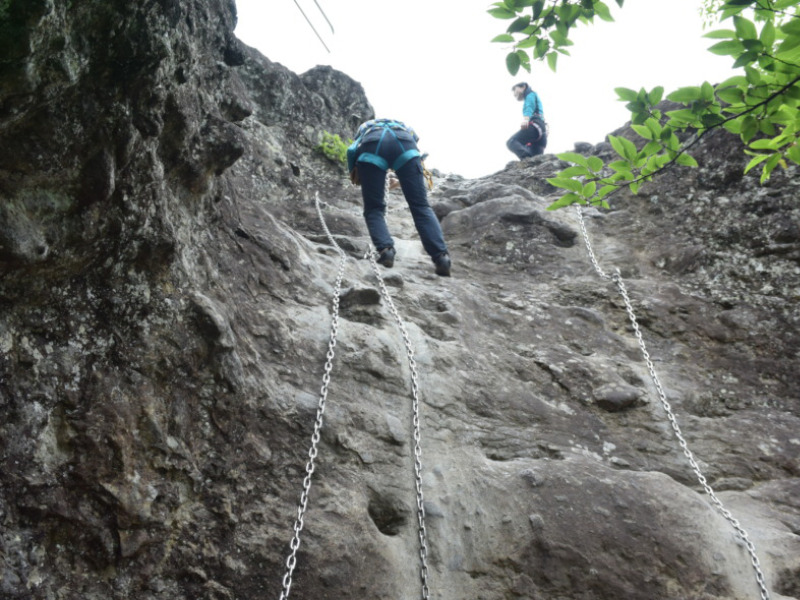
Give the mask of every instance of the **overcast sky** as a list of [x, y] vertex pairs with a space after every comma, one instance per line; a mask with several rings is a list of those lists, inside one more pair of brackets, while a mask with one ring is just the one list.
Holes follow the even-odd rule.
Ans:
[[[333, 25], [333, 32], [313, 0], [236, 0], [238, 15], [237, 36], [272, 60], [300, 74], [316, 65], [331, 65], [361, 83], [378, 117], [396, 118], [414, 127], [420, 137], [419, 149], [430, 154], [426, 166], [472, 178], [498, 171], [515, 158], [505, 147], [505, 142], [516, 130], [521, 117], [521, 103], [514, 100], [510, 88], [516, 82], [526, 80], [540, 95], [550, 130], [548, 154], [572, 150], [578, 140], [595, 144], [627, 121], [629, 114], [613, 92], [615, 87], [641, 88], [663, 85], [667, 91], [707, 80], [714, 84], [732, 75], [730, 58], [711, 55], [706, 49], [715, 41], [703, 38], [702, 20], [698, 12], [701, 0], [627, 0], [621, 10], [614, 0], [607, 0], [616, 22], [599, 22], [575, 30], [569, 56], [560, 56], [556, 74], [543, 63], [534, 62], [531, 75], [523, 71], [513, 78], [505, 69], [506, 46], [488, 41], [504, 31], [509, 22], [495, 19], [485, 12], [493, 3], [481, 0], [316, 0]], [[328, 47], [328, 53], [297, 7], [298, 3]]]

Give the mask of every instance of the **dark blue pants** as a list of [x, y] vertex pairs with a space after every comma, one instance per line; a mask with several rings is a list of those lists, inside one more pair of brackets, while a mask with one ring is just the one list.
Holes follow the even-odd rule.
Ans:
[[507, 142], [507, 146], [517, 157], [521, 159], [532, 156], [543, 154], [545, 148], [547, 144], [547, 138], [546, 131], [540, 131], [544, 128], [543, 124], [537, 127], [531, 124], [525, 129], [521, 129], [510, 138]]
[[[418, 157], [410, 160], [395, 172], [397, 176], [425, 251], [434, 260], [447, 250], [440, 224], [428, 201], [421, 161]], [[372, 242], [377, 250], [395, 245], [385, 221], [386, 204], [385, 199], [385, 191], [386, 171], [373, 164], [365, 162], [358, 162], [357, 166], [361, 184], [365, 220]], [[391, 164], [394, 158], [392, 150], [393, 144], [387, 144], [385, 139], [379, 153]], [[374, 152], [376, 144], [367, 143], [360, 149], [365, 152]]]

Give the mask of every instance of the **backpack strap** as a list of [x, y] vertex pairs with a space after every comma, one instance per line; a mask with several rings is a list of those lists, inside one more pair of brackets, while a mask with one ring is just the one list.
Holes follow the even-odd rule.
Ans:
[[[420, 151], [415, 148], [405, 149], [394, 130], [400, 128], [407, 130], [400, 124], [393, 121], [388, 121], [375, 124], [363, 133], [362, 137], [371, 131], [378, 127], [384, 128], [382, 132], [374, 153], [370, 152], [361, 153], [357, 158], [357, 162], [366, 162], [377, 166], [383, 170], [387, 170], [390, 168], [395, 171], [401, 168], [410, 160], [421, 155]], [[387, 132], [391, 133], [400, 146], [404, 151], [390, 166], [388, 161], [378, 154]]]

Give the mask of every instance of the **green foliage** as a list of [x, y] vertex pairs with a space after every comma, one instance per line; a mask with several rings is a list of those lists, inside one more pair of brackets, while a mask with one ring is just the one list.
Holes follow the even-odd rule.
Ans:
[[321, 142], [314, 148], [319, 152], [334, 162], [346, 165], [347, 159], [347, 149], [353, 140], [343, 141], [338, 134], [333, 134], [323, 130]]
[[[533, 59], [545, 59], [552, 70], [556, 70], [558, 55], [570, 55], [566, 48], [573, 44], [569, 37], [569, 31], [579, 22], [588, 23], [596, 16], [607, 21], [613, 21], [608, 6], [600, 0], [585, 0], [554, 2], [548, 3], [544, 0], [503, 0], [494, 3], [488, 11], [495, 18], [513, 21], [507, 26], [506, 33], [493, 38], [494, 42], [514, 44], [512, 51], [507, 55], [506, 65], [511, 75], [516, 75], [521, 67], [530, 73], [530, 62], [527, 51], [530, 49]], [[622, 6], [624, 0], [616, 0], [617, 5]]]
[[[635, 140], [609, 135], [609, 142], [619, 157], [607, 164], [595, 157], [587, 158], [571, 152], [558, 155], [561, 160], [574, 164], [547, 181], [567, 192], [549, 208], [554, 209], [574, 203], [607, 206], [608, 195], [626, 187], [636, 194], [641, 186], [670, 165], [698, 166], [688, 152], [697, 141], [713, 129], [722, 128], [739, 136], [746, 146], [745, 153], [752, 157], [744, 172], [760, 166], [762, 184], [777, 167], [800, 161], [800, 0], [705, 0], [702, 7], [708, 22], [715, 20], [728, 27], [710, 31], [705, 37], [715, 41], [708, 51], [732, 58], [734, 68], [742, 69], [742, 74], [715, 85], [705, 82], [697, 86], [680, 88], [666, 95], [667, 99], [680, 104], [681, 108], [662, 113], [656, 106], [664, 97], [664, 88], [657, 87], [650, 91], [619, 88], [615, 91], [631, 113], [631, 127], [639, 138]], [[516, 74], [520, 68], [530, 69], [528, 49], [534, 59], [546, 60], [554, 71], [558, 54], [567, 54], [569, 30], [579, 22], [588, 23], [596, 16], [611, 21], [607, 6], [599, 0], [565, 0], [547, 5], [544, 0], [505, 0], [495, 3], [489, 13], [500, 19], [513, 20], [505, 32], [493, 41], [515, 44], [506, 62], [510, 74]], [[621, 8], [624, 0], [615, 0]]]

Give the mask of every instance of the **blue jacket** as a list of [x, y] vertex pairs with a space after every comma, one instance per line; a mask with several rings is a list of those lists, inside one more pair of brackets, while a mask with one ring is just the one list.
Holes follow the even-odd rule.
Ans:
[[[356, 134], [356, 138], [347, 150], [348, 172], [352, 172], [358, 162], [367, 162], [375, 165], [384, 170], [391, 168], [396, 171], [412, 158], [422, 155], [415, 145], [419, 138], [412, 128], [399, 121], [388, 119], [368, 120], [360, 126]], [[399, 155], [391, 165], [380, 154], [380, 147], [383, 140], [387, 135], [392, 135], [404, 149], [406, 144], [409, 148]], [[375, 152], [358, 152], [360, 145], [368, 141], [379, 141]]]
[[539, 97], [535, 91], [529, 89], [525, 97], [523, 107], [523, 115], [529, 119], [536, 115], [544, 119], [542, 103]]

